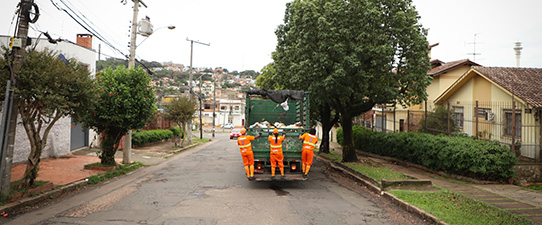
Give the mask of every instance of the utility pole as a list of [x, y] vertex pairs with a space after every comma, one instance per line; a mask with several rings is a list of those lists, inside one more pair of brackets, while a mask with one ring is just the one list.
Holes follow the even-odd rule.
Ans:
[[215, 126], [216, 128], [215, 121], [215, 117], [216, 99], [216, 72], [213, 77], [213, 112], [212, 116], [213, 115], [212, 132], [212, 136], [214, 139], [215, 135]]
[[[17, 106], [18, 99], [14, 97], [14, 91], [11, 87], [17, 87], [16, 76], [22, 66], [25, 54], [25, 47], [27, 46], [28, 30], [30, 19], [30, 11], [33, 6], [37, 12], [37, 6], [30, 0], [21, 0], [19, 7], [18, 25], [16, 37], [14, 37], [13, 42], [18, 44], [13, 45], [11, 68], [10, 79], [7, 84], [6, 89], [6, 95], [3, 107], [1, 133], [2, 137], [0, 142], [1, 152], [0, 166], [1, 180], [0, 191], [3, 196], [7, 197], [9, 194], [11, 174], [11, 167], [13, 158], [13, 154], [16, 130], [18, 113]], [[33, 23], [37, 20], [38, 15], [34, 15]]]
[[202, 81], [203, 73], [200, 77], [199, 90], [200, 92], [198, 97], [199, 99], [199, 120], [200, 124], [199, 129], [200, 127], [200, 139], [204, 138], [203, 137], [202, 134], [202, 124], [203, 126], [202, 119], [202, 102], [203, 98], [202, 87]]
[[[135, 67], [135, 63], [136, 45], [137, 47], [136, 41], [138, 24], [137, 21], [139, 7], [139, 3], [146, 7], [148, 7], [140, 0], [133, 0], [134, 4], [134, 8], [133, 15], [131, 30], [130, 51], [128, 66], [129, 70]], [[124, 140], [123, 153], [123, 164], [127, 164], [131, 163], [131, 154], [132, 130], [129, 130], [125, 136]]]
[[[189, 80], [189, 89], [190, 99], [192, 100], [194, 99], [194, 95], [192, 87], [193, 73], [192, 74], [193, 68], [192, 64], [193, 54], [193, 43], [201, 44], [203, 45], [210, 46], [210, 43], [204, 43], [187, 38], [186, 40], [191, 42], [190, 61]], [[192, 119], [188, 122], [188, 126], [187, 126], [189, 130], [188, 135], [188, 144], [191, 144], [192, 142]]]

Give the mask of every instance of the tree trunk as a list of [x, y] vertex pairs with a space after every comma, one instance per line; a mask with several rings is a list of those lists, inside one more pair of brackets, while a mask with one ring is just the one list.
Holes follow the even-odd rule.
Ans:
[[28, 158], [25, 171], [23, 176], [23, 180], [20, 185], [19, 189], [21, 189], [27, 187], [31, 187], [34, 183], [38, 175], [39, 165], [41, 155], [43, 147], [44, 147], [41, 142], [41, 140], [34, 140], [38, 143], [36, 143], [32, 145], [30, 154]]
[[102, 166], [103, 165], [116, 165], [115, 157], [114, 157], [120, 143], [120, 141], [122, 137], [127, 132], [115, 131], [111, 131], [107, 132], [107, 130], [104, 135], [102, 144], [100, 157]]
[[323, 130], [322, 138], [320, 146], [320, 152], [325, 153], [330, 153], [330, 149], [329, 147], [330, 141], [330, 137], [329, 133], [333, 126], [338, 120], [338, 115], [335, 115], [334, 118], [331, 117], [332, 109], [327, 105], [321, 108], [321, 117], [320, 117], [322, 125], [322, 132]]
[[329, 137], [330, 139], [329, 130], [330, 132], [332, 126], [331, 121], [331, 108], [330, 110], [328, 106], [326, 110], [323, 106], [322, 109], [320, 116], [321, 121], [322, 125], [322, 138], [320, 146], [320, 152], [323, 153], [330, 153], [329, 144], [330, 144]]
[[352, 120], [351, 115], [348, 113], [342, 113], [341, 111], [341, 122], [343, 130], [343, 137], [344, 135], [343, 144], [343, 152], [342, 156], [343, 156], [342, 162], [355, 162], [359, 161], [356, 154], [353, 143], [353, 139]]
[[[48, 134], [56, 122], [62, 117], [62, 113], [59, 111], [57, 111], [55, 116], [47, 125], [44, 131], [42, 136], [40, 137], [41, 130], [44, 123], [41, 119], [36, 120], [35, 114], [33, 114], [28, 111], [24, 111], [25, 105], [19, 105], [19, 113], [23, 121], [23, 125], [31, 146], [31, 151], [28, 157], [27, 165], [23, 176], [23, 180], [18, 188], [19, 189], [32, 186], [38, 175], [39, 165], [41, 155], [47, 143]], [[37, 116], [38, 118], [41, 116], [38, 112]]]
[[186, 123], [182, 122], [184, 123], [177, 123], [179, 124], [181, 129], [181, 133], [180, 135], [181, 141], [180, 146], [182, 147], [184, 143], [185, 139], [186, 130], [184, 129], [186, 129], [185, 126]]

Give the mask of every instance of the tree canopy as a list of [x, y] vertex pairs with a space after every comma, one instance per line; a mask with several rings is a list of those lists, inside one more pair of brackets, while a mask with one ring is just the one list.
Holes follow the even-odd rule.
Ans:
[[317, 99], [320, 105], [328, 105], [340, 114], [345, 136], [343, 156], [343, 161], [357, 161], [352, 141], [352, 118], [371, 109], [375, 104], [397, 102], [404, 105], [422, 102], [426, 97], [425, 87], [429, 84], [430, 80], [426, 73], [429, 68], [428, 45], [426, 39], [426, 31], [418, 22], [419, 17], [410, 0], [377, 0], [355, 1], [329, 0], [296, 0], [287, 4], [284, 22], [276, 31], [278, 41], [276, 51], [273, 55], [276, 72], [272, 79], [287, 88], [301, 88], [311, 93], [311, 99]]
[[[77, 120], [84, 111], [92, 110], [94, 100], [97, 96], [94, 91], [96, 86], [87, 67], [73, 59], [63, 60], [57, 52], [46, 49], [42, 51], [34, 51], [26, 55], [23, 65], [16, 75], [18, 85], [15, 89], [15, 96], [18, 100], [16, 107], [20, 116], [31, 147], [23, 180], [22, 187], [31, 186], [38, 175], [39, 160], [43, 150], [47, 144], [47, 139], [50, 131], [58, 120], [68, 115]], [[0, 73], [3, 79], [2, 84], [6, 83], [9, 72], [5, 67], [0, 67]], [[7, 65], [7, 59], [0, 59], [0, 64]], [[5, 86], [1, 86], [1, 92], [5, 94]]]
[[[190, 131], [185, 131], [186, 129], [185, 124], [191, 120], [193, 116], [196, 111], [196, 105], [195, 101], [190, 99], [189, 97], [181, 96], [182, 97], [175, 98], [170, 102], [164, 106], [165, 112], [165, 118], [176, 123], [180, 126], [182, 133], [190, 133]], [[184, 141], [184, 136], [181, 144], [182, 145]]]
[[99, 92], [99, 97], [94, 107], [95, 109], [86, 113], [83, 121], [86, 127], [94, 128], [99, 132], [104, 132], [101, 152], [100, 156], [102, 164], [110, 165], [115, 164], [114, 155], [121, 139], [129, 130], [143, 128], [156, 110], [154, 89], [150, 86], [151, 78], [140, 68], [128, 69], [120, 65], [117, 69], [108, 68], [97, 74], [98, 87], [95, 91]]

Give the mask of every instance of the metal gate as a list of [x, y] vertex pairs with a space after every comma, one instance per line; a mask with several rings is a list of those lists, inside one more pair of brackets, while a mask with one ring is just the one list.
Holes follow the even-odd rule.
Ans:
[[72, 119], [71, 131], [70, 140], [70, 149], [71, 151], [82, 147], [88, 146], [88, 145], [89, 139], [88, 141], [89, 134], [89, 130], [87, 129], [83, 132], [81, 124], [75, 124]]

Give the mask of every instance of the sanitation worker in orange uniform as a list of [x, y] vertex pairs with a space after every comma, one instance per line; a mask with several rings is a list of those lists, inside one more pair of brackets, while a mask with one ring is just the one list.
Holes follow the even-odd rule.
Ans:
[[249, 180], [254, 180], [254, 158], [251, 143], [252, 140], [254, 140], [260, 136], [259, 134], [255, 136], [247, 135], [246, 134], [246, 129], [242, 128], [240, 132], [241, 132], [241, 136], [237, 138], [238, 143], [242, 157], [246, 173]]
[[268, 140], [270, 143], [270, 156], [271, 168], [272, 178], [274, 178], [275, 174], [275, 169], [278, 163], [279, 170], [280, 168], [281, 178], [284, 179], [284, 170], [283, 157], [282, 146], [282, 142], [285, 138], [285, 134], [281, 136], [279, 136], [279, 131], [275, 128], [273, 131], [273, 135], [268, 136]]
[[302, 135], [300, 135], [299, 140], [303, 140], [302, 155], [302, 165], [303, 177], [307, 179], [307, 176], [313, 161], [314, 148], [316, 147], [316, 143], [318, 142], [318, 137], [314, 134], [316, 134], [316, 131], [313, 127], [309, 132]]

